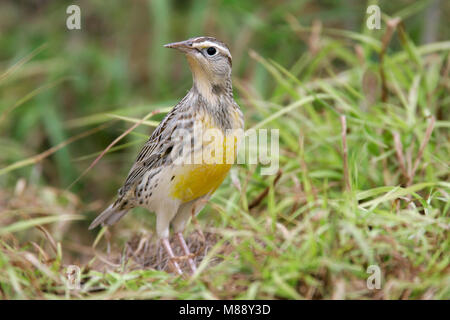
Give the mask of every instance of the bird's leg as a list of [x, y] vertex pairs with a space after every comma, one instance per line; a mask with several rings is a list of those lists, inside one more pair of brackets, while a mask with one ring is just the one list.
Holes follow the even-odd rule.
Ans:
[[173, 264], [176, 272], [180, 275], [182, 275], [182, 272], [176, 260], [174, 259], [176, 258], [170, 245], [168, 238], [162, 238], [161, 241], [166, 251], [169, 256], [170, 260]]
[[192, 258], [191, 259], [191, 254], [188, 247], [182, 234], [182, 232], [177, 232], [176, 235], [180, 243], [185, 255], [188, 257], [188, 261], [190, 268], [193, 273], [195, 273], [196, 270], [196, 266]]

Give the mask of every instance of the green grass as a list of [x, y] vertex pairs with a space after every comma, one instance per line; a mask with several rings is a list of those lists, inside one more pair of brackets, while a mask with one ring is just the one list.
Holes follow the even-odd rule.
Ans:
[[[450, 43], [444, 26], [434, 43], [422, 44], [420, 40], [426, 1], [401, 7], [382, 1], [383, 29], [368, 31], [364, 26], [364, 3], [356, 10], [345, 3], [328, 9], [320, 3], [318, 15], [301, 1], [259, 5], [256, 1], [241, 9], [235, 1], [217, 2], [215, 6], [196, 1], [179, 9], [174, 2], [159, 1], [124, 12], [116, 2], [104, 13], [99, 2], [81, 3], [86, 15], [86, 30], [75, 35], [54, 28], [48, 21], [57, 21], [62, 7], [50, 1], [43, 10], [48, 20], [38, 16], [35, 26], [19, 30], [5, 15], [5, 36], [0, 39], [0, 77], [0, 299], [305, 299], [450, 299], [450, 268], [449, 97]], [[114, 196], [149, 131], [191, 85], [187, 63], [180, 56], [164, 51], [160, 44], [202, 33], [215, 34], [229, 43], [233, 53], [235, 97], [243, 109], [247, 128], [280, 129], [279, 175], [261, 176], [259, 165], [237, 165], [187, 232], [189, 242], [198, 253], [199, 272], [192, 276], [179, 277], [171, 273], [157, 246], [154, 231], [154, 215], [137, 209], [108, 230], [88, 232], [87, 226]], [[67, 266], [75, 264], [82, 268], [82, 290], [69, 290], [65, 284]], [[149, 114], [144, 124], [113, 146], [90, 171], [85, 171], [112, 141]], [[369, 265], [379, 265], [382, 275], [381, 290], [369, 290], [366, 285]], [[383, 39], [388, 19], [397, 15], [405, 20], [395, 28], [391, 41]], [[307, 46], [314, 18], [324, 22], [314, 46]], [[30, 15], [25, 9], [8, 4], [0, 5], [11, 17]], [[219, 11], [222, 19], [213, 23], [207, 19]], [[165, 23], [170, 17], [175, 22], [170, 27]], [[183, 30], [183, 22], [189, 23], [188, 31]], [[197, 230], [204, 230], [205, 242]], [[104, 36], [116, 30], [113, 38]], [[139, 33], [141, 24], [148, 28]]]

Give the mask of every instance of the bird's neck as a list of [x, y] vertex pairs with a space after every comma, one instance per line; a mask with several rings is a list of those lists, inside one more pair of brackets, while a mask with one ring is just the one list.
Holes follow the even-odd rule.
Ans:
[[210, 79], [203, 75], [193, 75], [193, 89], [210, 103], [216, 103], [224, 97], [233, 97], [231, 78], [218, 80]]
[[233, 97], [232, 88], [231, 75], [222, 76], [220, 77], [210, 74], [205, 70], [200, 67], [196, 62], [188, 60], [191, 68], [193, 79], [193, 85], [192, 90], [196, 92], [202, 96], [206, 100], [211, 104], [215, 104], [224, 97]]

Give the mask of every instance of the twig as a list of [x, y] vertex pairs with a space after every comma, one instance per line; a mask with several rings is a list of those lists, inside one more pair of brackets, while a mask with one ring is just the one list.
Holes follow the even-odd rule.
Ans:
[[388, 46], [391, 40], [393, 34], [397, 26], [401, 21], [401, 19], [397, 17], [397, 18], [392, 19], [387, 22], [387, 28], [385, 33], [382, 38], [382, 48], [379, 56], [380, 62], [380, 74], [382, 85], [382, 96], [381, 98], [383, 102], [386, 102], [387, 100], [388, 91], [387, 86], [386, 79], [384, 71], [384, 57]]
[[294, 185], [294, 191], [295, 189], [294, 198], [294, 203], [291, 210], [291, 214], [292, 214], [297, 210], [299, 206], [299, 202], [301, 197], [301, 192], [302, 190], [301, 185], [297, 177], [298, 176], [293, 175], [292, 178]]
[[430, 120], [430, 122], [425, 133], [425, 137], [420, 146], [418, 154], [413, 167], [409, 178], [408, 185], [411, 185], [415, 174], [417, 170], [423, 155], [424, 150], [429, 141], [431, 137], [432, 132], [434, 128], [435, 122], [435, 118], [433, 115]]
[[106, 147], [94, 161], [90, 164], [88, 168], [84, 170], [82, 174], [69, 185], [66, 189], [67, 190], [68, 190], [80, 180], [83, 176], [87, 174], [87, 172], [91, 170], [102, 157], [116, 144], [123, 138], [145, 121], [154, 115], [159, 113], [161, 111], [157, 110], [154, 110], [136, 123], [124, 132]]
[[45, 236], [49, 242], [50, 244], [50, 246], [56, 255], [58, 252], [57, 246], [56, 242], [49, 232], [48, 232], [46, 228], [40, 225], [36, 225], [37, 229], [41, 231]]
[[0, 170], [0, 176], [8, 172], [28, 165], [35, 164], [39, 162], [66, 146], [76, 141], [99, 131], [105, 128], [111, 124], [107, 123], [102, 125], [74, 136], [43, 152], [30, 158], [22, 160], [1, 169]]
[[362, 67], [364, 66], [365, 62], [364, 50], [362, 46], [358, 44], [354, 46], [355, 53], [358, 60], [358, 61]]
[[303, 182], [304, 186], [304, 190], [309, 201], [313, 200], [316, 201], [317, 199], [317, 195], [315, 190], [310, 179], [309, 180], [308, 169], [304, 155], [304, 135], [301, 129], [300, 132], [299, 137], [300, 159], [300, 163], [301, 169], [303, 173], [305, 182]]
[[[266, 187], [264, 191], [263, 191], [252, 201], [248, 207], [249, 211], [250, 210], [258, 206], [262, 201], [268, 194], [270, 189], [270, 187]], [[275, 178], [273, 182], [273, 186], [275, 186], [279, 180], [282, 175], [282, 171], [283, 170], [279, 169]]]
[[347, 136], [346, 132], [347, 130], [346, 117], [343, 115], [341, 115], [340, 118], [342, 130], [341, 133], [342, 139], [343, 155], [344, 177], [345, 187], [346, 191], [350, 191], [350, 181], [349, 177], [348, 160]]
[[320, 34], [322, 29], [322, 25], [321, 21], [316, 19], [317, 20], [314, 20], [312, 24], [310, 37], [308, 39], [308, 44], [309, 50], [312, 56], [316, 55], [320, 48]]
[[399, 133], [395, 130], [393, 133], [395, 149], [397, 158], [398, 160], [399, 166], [403, 175], [405, 179], [409, 179], [407, 170], [405, 164], [405, 159], [403, 153], [403, 148], [400, 137]]
[[406, 159], [407, 171], [408, 175], [407, 184], [410, 179], [412, 171], [412, 154], [415, 141], [415, 139], [413, 139], [410, 145], [406, 151]]
[[48, 47], [48, 43], [45, 43], [33, 50], [33, 51], [13, 65], [2, 74], [0, 74], [0, 82], [7, 78], [8, 76], [12, 74], [16, 71], [22, 66], [28, 62], [36, 56], [42, 51]]

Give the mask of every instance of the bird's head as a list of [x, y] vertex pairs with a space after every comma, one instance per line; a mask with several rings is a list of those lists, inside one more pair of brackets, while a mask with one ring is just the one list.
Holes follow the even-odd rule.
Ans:
[[229, 49], [223, 42], [211, 37], [198, 37], [189, 39], [184, 41], [172, 43], [165, 45], [166, 48], [172, 48], [177, 49], [185, 53], [193, 75], [194, 85], [202, 94], [208, 95], [213, 93], [217, 94], [228, 91], [231, 87], [231, 76], [232, 58]]

